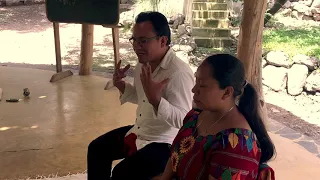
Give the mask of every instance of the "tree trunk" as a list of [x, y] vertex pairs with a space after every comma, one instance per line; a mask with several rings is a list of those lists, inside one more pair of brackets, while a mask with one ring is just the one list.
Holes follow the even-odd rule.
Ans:
[[279, 11], [288, 0], [277, 0], [272, 7], [272, 8], [269, 9], [266, 14], [264, 20], [264, 27], [267, 24], [272, 17], [273, 16]]
[[93, 56], [93, 39], [94, 25], [84, 24], [82, 26], [82, 34], [81, 47], [80, 62], [79, 75], [88, 75], [90, 74], [92, 70]]
[[183, 10], [183, 14], [184, 14], [186, 19], [184, 20], [189, 23], [190, 23], [191, 26], [192, 24], [192, 4], [193, 0], [184, 0]]
[[266, 10], [267, 0], [244, 0], [243, 12], [242, 17], [242, 21], [240, 29], [239, 42], [238, 40], [237, 54], [238, 58], [243, 62], [245, 67], [247, 80], [256, 88], [257, 92], [260, 97], [259, 99], [261, 106], [259, 107], [263, 117], [267, 119], [266, 109], [263, 97], [262, 78], [262, 69], [261, 65], [262, 61], [262, 43], [264, 15]]

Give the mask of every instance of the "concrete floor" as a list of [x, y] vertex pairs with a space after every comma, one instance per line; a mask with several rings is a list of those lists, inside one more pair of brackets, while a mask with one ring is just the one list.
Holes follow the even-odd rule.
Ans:
[[[86, 168], [86, 158], [87, 146], [92, 139], [110, 130], [123, 125], [131, 124], [134, 122], [135, 106], [130, 104], [121, 106], [118, 100], [119, 94], [117, 90], [113, 89], [106, 91], [103, 90], [108, 79], [94, 76], [72, 76], [55, 83], [50, 83], [49, 81], [54, 72], [34, 69], [5, 67], [0, 67], [0, 86], [3, 90], [3, 96], [0, 102], [0, 179], [12, 179], [30, 177], [36, 177], [36, 175], [47, 175], [51, 174], [66, 175], [69, 173], [75, 173], [84, 172]], [[25, 87], [29, 88], [31, 93], [29, 99], [24, 99], [22, 93]], [[5, 100], [10, 98], [21, 98], [22, 100], [17, 103], [7, 103]]]
[[[47, 176], [51, 174], [63, 176], [69, 173], [74, 174], [84, 172], [86, 168], [86, 153], [88, 143], [96, 137], [110, 130], [120, 126], [134, 123], [135, 105], [129, 104], [120, 107], [117, 90], [113, 89], [104, 92], [103, 88], [108, 79], [94, 76], [72, 76], [55, 83], [48, 83], [54, 72], [34, 69], [5, 67], [0, 67], [0, 87], [4, 90], [3, 99], [0, 103], [0, 179], [35, 178], [39, 175]], [[304, 180], [318, 179], [318, 174], [320, 170], [320, 159], [293, 141], [270, 132], [277, 149], [277, 157], [270, 164], [275, 170], [277, 179]], [[27, 87], [32, 91], [29, 99], [23, 99], [22, 90]], [[6, 103], [7, 98], [22, 98], [19, 103]], [[85, 180], [86, 175], [74, 176], [74, 180]], [[70, 177], [56, 179], [70, 180]]]

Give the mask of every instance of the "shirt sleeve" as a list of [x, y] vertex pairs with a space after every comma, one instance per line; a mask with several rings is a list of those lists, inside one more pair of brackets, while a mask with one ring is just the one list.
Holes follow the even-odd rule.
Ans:
[[120, 95], [120, 101], [121, 105], [127, 102], [132, 102], [130, 103], [137, 104], [138, 102], [137, 93], [136, 91], [135, 84], [134, 82], [132, 86], [131, 84], [126, 82], [125, 85], [125, 89], [124, 93]]
[[183, 126], [183, 121], [186, 115], [192, 107], [192, 100], [193, 96], [192, 89], [194, 86], [194, 78], [192, 74], [187, 72], [177, 72], [171, 77], [169, 82], [166, 88], [166, 98], [162, 97], [157, 111], [154, 111], [154, 115], [156, 119], [163, 120], [167, 122], [171, 126], [179, 129]]

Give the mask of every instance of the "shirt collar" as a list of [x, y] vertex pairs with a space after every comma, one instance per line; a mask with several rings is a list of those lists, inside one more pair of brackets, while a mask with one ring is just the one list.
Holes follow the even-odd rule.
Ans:
[[171, 61], [175, 56], [175, 54], [173, 50], [171, 49], [173, 48], [169, 48], [166, 54], [162, 60], [159, 66], [164, 69], [167, 69], [168, 68]]

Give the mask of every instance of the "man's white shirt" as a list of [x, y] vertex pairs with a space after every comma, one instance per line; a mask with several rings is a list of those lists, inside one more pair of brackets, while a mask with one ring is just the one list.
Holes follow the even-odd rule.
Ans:
[[184, 117], [191, 110], [192, 106], [193, 93], [191, 91], [195, 83], [194, 79], [194, 75], [189, 65], [178, 58], [171, 48], [170, 48], [159, 65], [152, 74], [152, 79], [155, 81], [161, 81], [169, 77], [169, 82], [162, 92], [162, 96], [157, 112], [149, 102], [144, 92], [140, 77], [142, 64], [138, 63], [134, 72], [134, 84], [126, 83], [124, 92], [120, 97], [121, 104], [128, 102], [130, 102], [138, 105], [136, 112], [136, 121], [134, 126], [127, 134], [133, 133], [137, 135], [136, 145], [138, 150], [139, 149], [153, 142], [173, 144], [172, 143], [179, 130], [182, 126]]

